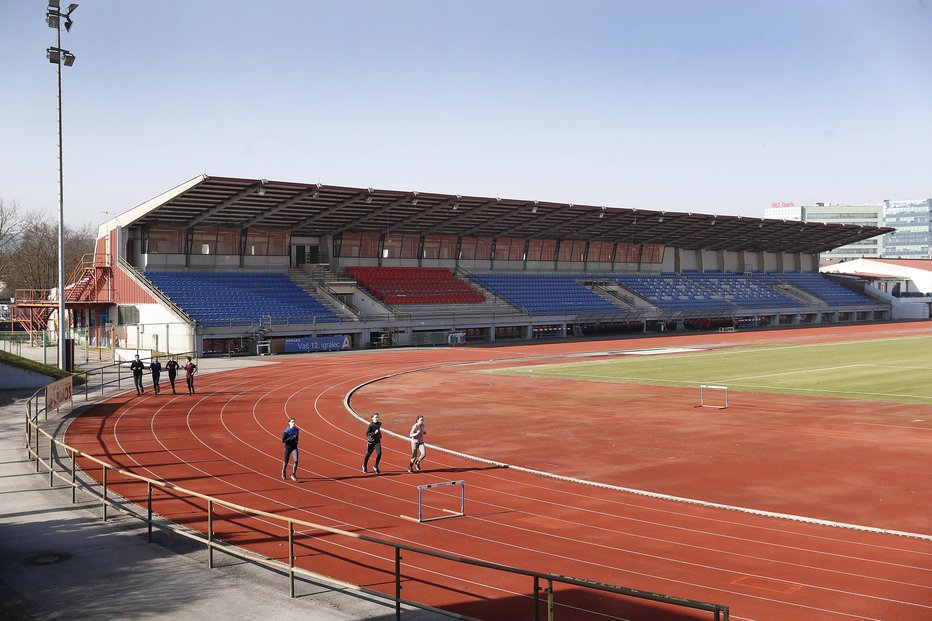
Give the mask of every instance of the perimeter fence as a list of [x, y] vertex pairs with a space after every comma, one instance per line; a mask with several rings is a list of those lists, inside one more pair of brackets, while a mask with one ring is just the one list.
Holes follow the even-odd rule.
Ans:
[[[462, 595], [461, 589], [438, 584], [439, 574], [417, 567], [416, 562], [403, 567], [405, 558], [424, 556], [486, 571], [509, 576], [525, 593], [511, 589], [522, 600], [527, 600], [527, 618], [536, 621], [578, 617], [581, 605], [599, 606], [598, 611], [612, 610], [636, 600], [648, 600], [661, 606], [711, 612], [715, 621], [729, 621], [729, 606], [561, 575], [529, 570], [375, 537], [239, 505], [167, 482], [142, 476], [70, 446], [56, 438], [39, 420], [49, 421], [49, 411], [62, 399], [49, 397], [44, 387], [27, 399], [25, 411], [25, 443], [30, 460], [35, 460], [36, 473], [47, 471], [50, 488], [57, 478], [71, 487], [73, 503], [77, 503], [79, 490], [100, 505], [104, 522], [108, 519], [108, 510], [113, 509], [146, 522], [148, 542], [152, 541], [153, 529], [165, 530], [205, 544], [208, 568], [214, 568], [215, 551], [288, 575], [290, 596], [295, 598], [298, 579], [323, 580], [394, 602], [396, 619], [401, 620], [403, 604], [464, 620], [474, 618], [403, 597], [401, 590], [415, 584]], [[324, 569], [344, 562], [391, 579], [392, 589], [384, 591], [354, 584], [297, 565], [298, 558]], [[98, 389], [128, 381], [131, 374], [121, 372], [122, 365], [107, 365], [118, 369], [102, 368], [88, 372], [84, 386], [85, 401]], [[270, 548], [287, 545], [284, 558], [265, 555], [239, 546], [235, 541], [249, 541], [252, 546]], [[172, 520], [161, 517], [155, 509], [159, 506], [172, 511]], [[99, 468], [99, 481], [87, 473]], [[93, 381], [99, 370], [99, 382]]]

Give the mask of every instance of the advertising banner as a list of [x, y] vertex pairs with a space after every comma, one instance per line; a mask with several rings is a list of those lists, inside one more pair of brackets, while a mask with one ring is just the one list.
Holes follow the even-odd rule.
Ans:
[[349, 336], [342, 336], [320, 337], [304, 337], [288, 338], [284, 339], [284, 353], [290, 353], [312, 352], [323, 351], [336, 351], [350, 349], [351, 346]]
[[53, 382], [46, 387], [46, 412], [54, 409], [58, 409], [61, 404], [72, 399], [72, 385], [73, 380], [69, 377]]

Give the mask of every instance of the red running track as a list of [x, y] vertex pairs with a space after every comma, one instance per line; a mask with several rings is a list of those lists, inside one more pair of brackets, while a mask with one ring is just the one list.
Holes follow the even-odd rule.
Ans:
[[[932, 540], [832, 527], [650, 497], [503, 468], [432, 449], [422, 473], [407, 475], [408, 443], [396, 438], [385, 438], [381, 477], [360, 473], [364, 425], [344, 409], [344, 397], [355, 387], [383, 376], [448, 364], [690, 343], [819, 338], [819, 328], [804, 331], [570, 343], [530, 346], [351, 353], [294, 358], [198, 378], [199, 395], [121, 396], [93, 408], [71, 424], [67, 443], [139, 474], [168, 481], [231, 502], [347, 530], [462, 556], [730, 605], [733, 619], [932, 619]], [[484, 620], [530, 618], [530, 581], [406, 553], [404, 597]], [[585, 411], [556, 418], [567, 432], [528, 436], [524, 416], [515, 417], [499, 404], [497, 394], [470, 394], [475, 407], [467, 427], [487, 451], [481, 457], [528, 455], [527, 465], [551, 464], [556, 474], [577, 473], [570, 466], [589, 459], [607, 473], [613, 456], [587, 452], [591, 438], [576, 433], [589, 425]], [[387, 593], [393, 593], [391, 550], [352, 540], [306, 532], [297, 564], [313, 571]], [[462, 414], [445, 418], [436, 406], [437, 387], [415, 397], [411, 387], [385, 391], [378, 382], [350, 402], [382, 410], [389, 430], [405, 435], [416, 412], [428, 417], [428, 440], [445, 447], [445, 437], [461, 443]], [[711, 614], [656, 606], [642, 601], [598, 598], [577, 589], [557, 588], [557, 619], [709, 619]], [[468, 516], [423, 524], [400, 517], [416, 515], [416, 484], [465, 479]], [[214, 520], [219, 537], [271, 557], [284, 558], [284, 530], [271, 523], [224, 514]], [[292, 415], [302, 429], [300, 482], [280, 481], [281, 430]], [[204, 514], [185, 500], [157, 498], [156, 512], [195, 528], [206, 528]], [[694, 499], [720, 501], [707, 481], [719, 466], [696, 460], [697, 485], [685, 487]], [[144, 489], [110, 480], [111, 487], [130, 499], [144, 497]], [[927, 514], [907, 517], [902, 523], [930, 525]], [[856, 330], [833, 328], [831, 333], [859, 339]], [[772, 484], [761, 497], [779, 494], [780, 487]], [[820, 471], [819, 453], [812, 455], [812, 471]], [[928, 448], [928, 433], [913, 440]], [[922, 468], [922, 463], [903, 463], [902, 469]], [[455, 375], [447, 393], [457, 393]]]

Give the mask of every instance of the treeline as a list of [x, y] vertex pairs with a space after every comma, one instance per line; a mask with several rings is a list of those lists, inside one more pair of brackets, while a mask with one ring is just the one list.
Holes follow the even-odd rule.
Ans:
[[[6, 200], [0, 196], [0, 299], [5, 300], [15, 295], [16, 289], [50, 289], [58, 287], [58, 214], [51, 215], [39, 212], [27, 212], [22, 210], [18, 202]], [[77, 228], [65, 224], [64, 239], [65, 261], [65, 280], [69, 277], [84, 255], [93, 252], [96, 238], [96, 229], [89, 223]]]

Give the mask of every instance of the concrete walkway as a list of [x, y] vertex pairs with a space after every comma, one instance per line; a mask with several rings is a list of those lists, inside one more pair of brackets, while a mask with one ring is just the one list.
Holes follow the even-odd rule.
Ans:
[[[77, 505], [71, 503], [71, 487], [56, 480], [50, 489], [47, 471], [37, 475], [34, 461], [27, 461], [24, 436], [24, 401], [33, 391], [0, 391], [0, 621], [63, 619], [218, 619], [241, 620], [301, 618], [314, 621], [383, 620], [395, 619], [393, 602], [323, 582], [299, 581], [296, 587], [297, 598], [290, 599], [288, 576], [220, 554], [215, 555], [215, 569], [207, 568], [207, 554], [202, 544], [166, 532], [156, 531], [153, 544], [147, 543], [145, 524], [111, 509], [104, 523], [100, 505], [79, 492]], [[207, 359], [198, 361], [202, 372], [266, 363], [261, 359]], [[401, 618], [418, 621], [445, 618], [437, 614], [405, 607]], [[83, 398], [74, 400], [77, 407], [83, 406]]]

